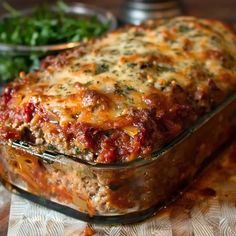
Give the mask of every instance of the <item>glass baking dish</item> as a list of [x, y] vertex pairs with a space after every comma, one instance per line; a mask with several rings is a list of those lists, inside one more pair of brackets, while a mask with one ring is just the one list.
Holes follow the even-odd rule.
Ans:
[[219, 105], [215, 109], [199, 119], [195, 124], [180, 134], [170, 143], [161, 149], [153, 153], [149, 159], [139, 158], [131, 162], [116, 164], [102, 164], [86, 162], [73, 157], [48, 151], [43, 153], [35, 153], [29, 145], [20, 141], [16, 141], [7, 145], [0, 144], [0, 176], [3, 183], [7, 188], [28, 199], [78, 219], [92, 223], [114, 224], [119, 223], [130, 223], [140, 221], [152, 215], [159, 209], [177, 198], [180, 192], [186, 188], [196, 176], [209, 162], [211, 154], [227, 141], [236, 128], [236, 94], [232, 94], [229, 98]]

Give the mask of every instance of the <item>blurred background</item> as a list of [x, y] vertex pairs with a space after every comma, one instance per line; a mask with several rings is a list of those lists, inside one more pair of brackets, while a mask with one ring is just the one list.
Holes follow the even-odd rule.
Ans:
[[[236, 22], [236, 0], [182, 0], [185, 10], [186, 14], [191, 15], [208, 18], [215, 18], [229, 22]], [[122, 4], [125, 0], [83, 0], [79, 1], [73, 0], [65, 0], [65, 2], [83, 2], [88, 4], [97, 5], [113, 12], [117, 17]], [[29, 7], [38, 3], [45, 2], [42, 0], [8, 0], [8, 2], [18, 9]], [[56, 0], [48, 0], [48, 3], [52, 4]], [[0, 13], [4, 12], [3, 8], [1, 8]]]

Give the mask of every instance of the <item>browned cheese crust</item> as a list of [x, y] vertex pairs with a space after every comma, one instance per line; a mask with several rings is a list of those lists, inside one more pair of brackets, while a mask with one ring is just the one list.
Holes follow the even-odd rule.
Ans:
[[67, 51], [57, 56], [49, 57], [44, 60], [39, 70], [22, 76], [6, 86], [0, 100], [0, 142], [7, 142], [18, 139], [24, 140], [40, 147], [40, 150], [49, 149], [99, 163], [113, 163], [130, 161], [139, 157], [148, 158], [151, 152], [161, 148], [205, 113], [211, 110], [224, 99], [234, 92], [236, 88], [236, 40], [235, 33], [227, 26], [218, 21], [198, 19], [191, 17], [179, 17], [174, 19], [149, 22], [141, 26], [129, 26], [107, 34], [103, 37], [82, 44], [76, 49]]

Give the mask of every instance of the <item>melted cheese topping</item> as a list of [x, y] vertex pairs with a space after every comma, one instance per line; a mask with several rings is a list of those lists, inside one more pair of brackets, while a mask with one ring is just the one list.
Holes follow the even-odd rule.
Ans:
[[[42, 92], [43, 95], [50, 96], [50, 103], [45, 104], [46, 108], [57, 114], [61, 119], [67, 116], [70, 121], [70, 114], [66, 114], [65, 109], [76, 107], [82, 109], [82, 113], [88, 112], [87, 108], [93, 105], [92, 98], [80, 98], [80, 92], [86, 90], [91, 90], [96, 91], [98, 96], [105, 95], [108, 99], [109, 106], [105, 115], [100, 103], [94, 106], [89, 116], [81, 114], [78, 118], [79, 121], [101, 124], [108, 119], [114, 118], [124, 114], [126, 107], [133, 106], [141, 108], [147, 106], [143, 102], [142, 95], [150, 93], [156, 89], [161, 91], [167, 90], [170, 83], [174, 81], [183, 88], [198, 86], [205, 83], [207, 78], [214, 80], [218, 86], [226, 87], [222, 85], [223, 73], [228, 73], [235, 78], [236, 74], [236, 68], [226, 68], [222, 65], [222, 61], [217, 57], [209, 58], [206, 51], [211, 51], [222, 52], [223, 55], [236, 56], [236, 50], [235, 37], [222, 23], [205, 20], [198, 20], [194, 18], [187, 17], [174, 19], [170, 21], [161, 21], [150, 28], [146, 28], [132, 27], [127, 30], [108, 34], [107, 37], [85, 46], [85, 54], [79, 57], [74, 57], [66, 67], [54, 69], [48, 73], [48, 71], [41, 73], [39, 82], [34, 86], [39, 86], [45, 82], [46, 86]], [[204, 73], [203, 77], [191, 79], [191, 74], [198, 73]], [[70, 99], [70, 95], [78, 95], [78, 97]], [[76, 88], [78, 83], [81, 85], [80, 89]], [[58, 97], [63, 98], [63, 101], [59, 101]], [[41, 93], [36, 95], [40, 97]]]
[[[179, 17], [173, 19], [147, 22], [144, 26], [127, 27], [108, 34], [103, 38], [94, 40], [82, 45], [73, 51], [61, 55], [51, 60], [46, 59], [39, 71], [27, 76], [28, 80], [15, 94], [8, 105], [10, 109], [19, 108], [30, 102], [40, 105], [50, 117], [50, 123], [57, 123], [62, 127], [74, 122], [81, 122], [108, 130], [108, 123], [113, 122], [113, 127], [123, 127], [126, 133], [135, 136], [138, 132], [134, 127], [120, 121], [122, 117], [130, 115], [132, 109], [150, 109], [150, 102], [147, 102], [147, 97], [154, 94], [161, 94], [165, 96], [174, 96], [172, 89], [178, 87], [192, 95], [194, 109], [198, 109], [198, 101], [211, 93], [209, 81], [219, 90], [227, 94], [235, 90], [236, 80], [236, 43], [235, 34], [225, 25], [217, 21], [198, 19], [191, 17]], [[157, 102], [154, 106], [158, 113], [159, 106]]]

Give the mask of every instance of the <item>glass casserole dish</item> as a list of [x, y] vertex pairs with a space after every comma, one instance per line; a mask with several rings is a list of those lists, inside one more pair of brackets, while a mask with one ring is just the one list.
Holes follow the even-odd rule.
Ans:
[[164, 206], [177, 197], [179, 192], [183, 190], [193, 179], [200, 170], [205, 166], [211, 154], [225, 142], [235, 130], [236, 126], [236, 95], [234, 94], [226, 101], [220, 105], [213, 111], [203, 117], [198, 122], [178, 136], [168, 145], [152, 155], [151, 160], [146, 160], [138, 159], [132, 162], [113, 165], [91, 163], [63, 155], [47, 152], [39, 154], [32, 151], [29, 145], [22, 142], [13, 142], [12, 145], [0, 145], [0, 170], [1, 180], [7, 188], [12, 190], [16, 193], [33, 201], [73, 217], [86, 221], [94, 223], [107, 223], [111, 224], [120, 223], [128, 223], [140, 221], [152, 215], [160, 208]]
[[8, 85], [5, 89], [0, 101], [0, 176], [6, 186], [23, 196], [64, 213], [89, 222], [104, 223], [129, 223], [139, 221], [151, 215], [158, 209], [177, 197], [178, 193], [186, 187], [208, 161], [208, 157], [228, 139], [236, 129], [236, 81], [236, 57], [235, 34], [226, 26], [219, 22], [188, 17], [182, 17], [150, 23], [140, 26], [130, 26], [110, 33], [101, 38], [82, 44], [75, 49], [44, 60], [39, 70], [24, 76]]

